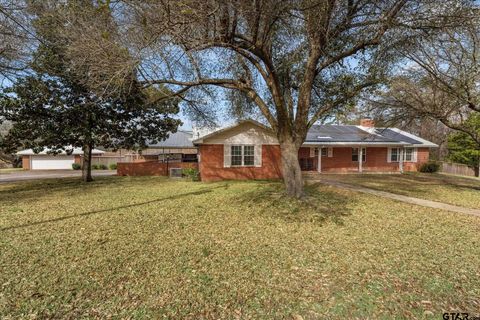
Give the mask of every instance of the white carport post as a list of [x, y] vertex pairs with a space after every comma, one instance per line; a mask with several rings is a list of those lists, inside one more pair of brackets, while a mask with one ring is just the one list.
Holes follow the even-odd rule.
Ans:
[[400, 149], [399, 156], [400, 156], [399, 163], [399, 169], [402, 174], [404, 172], [403, 168], [404, 148], [402, 147], [403, 148], [398, 148]]
[[363, 147], [361, 146], [359, 146], [358, 158], [359, 166], [358, 170], [361, 174], [363, 171]]
[[321, 169], [321, 164], [322, 150], [322, 146], [319, 146], [318, 151], [317, 168], [317, 170], [320, 174], [322, 170]]

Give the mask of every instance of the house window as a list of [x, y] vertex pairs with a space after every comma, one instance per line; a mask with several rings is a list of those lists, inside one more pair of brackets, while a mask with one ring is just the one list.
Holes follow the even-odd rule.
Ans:
[[255, 153], [254, 146], [250, 145], [232, 145], [231, 148], [231, 166], [253, 166], [254, 164]]
[[327, 157], [328, 153], [328, 149], [326, 148], [315, 148], [315, 154], [313, 155], [318, 156], [319, 154], [320, 151], [322, 157]]
[[253, 166], [254, 164], [254, 146], [248, 145], [247, 146], [243, 146], [244, 155], [243, 160], [244, 161], [243, 165], [248, 166]]
[[[352, 161], [354, 162], [358, 162], [359, 158], [359, 148], [352, 148]], [[366, 162], [366, 148], [362, 148], [362, 162]]]
[[400, 156], [399, 148], [391, 148], [390, 159], [391, 162], [399, 162]]
[[[403, 153], [403, 161], [411, 162], [415, 162], [415, 148], [404, 148]], [[399, 162], [400, 160], [401, 149], [399, 148], [391, 148], [390, 151], [390, 162]]]
[[231, 165], [234, 166], [241, 166], [242, 164], [242, 146], [231, 146]]
[[414, 158], [413, 153], [414, 155], [414, 149], [412, 148], [405, 148], [404, 153], [404, 161], [412, 162]]

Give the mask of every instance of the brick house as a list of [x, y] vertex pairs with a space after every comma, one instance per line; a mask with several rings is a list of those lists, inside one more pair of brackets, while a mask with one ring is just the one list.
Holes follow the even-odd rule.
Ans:
[[[351, 173], [416, 171], [421, 164], [429, 161], [429, 149], [438, 146], [417, 136], [395, 128], [375, 128], [372, 119], [363, 119], [359, 126], [351, 125], [314, 125], [309, 131], [303, 145], [299, 150], [299, 160], [302, 171], [308, 171], [322, 173]], [[281, 178], [281, 156], [278, 141], [273, 132], [267, 127], [253, 120], [244, 120], [232, 126], [215, 131], [193, 141], [198, 148], [199, 171], [203, 181], [211, 181], [227, 179], [272, 179]]]

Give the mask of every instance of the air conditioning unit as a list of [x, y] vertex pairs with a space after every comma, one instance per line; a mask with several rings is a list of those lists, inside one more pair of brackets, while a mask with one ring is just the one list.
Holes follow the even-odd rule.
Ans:
[[182, 178], [182, 169], [180, 168], [170, 168], [169, 171], [169, 177], [172, 178]]

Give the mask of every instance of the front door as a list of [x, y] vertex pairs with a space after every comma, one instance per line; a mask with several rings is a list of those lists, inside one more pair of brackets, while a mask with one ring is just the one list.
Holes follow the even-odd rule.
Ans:
[[314, 163], [314, 158], [301, 158], [299, 159], [301, 170], [304, 171], [311, 171], [315, 170]]
[[302, 171], [316, 171], [317, 157], [316, 148], [310, 147], [300, 147], [298, 155], [300, 167]]

